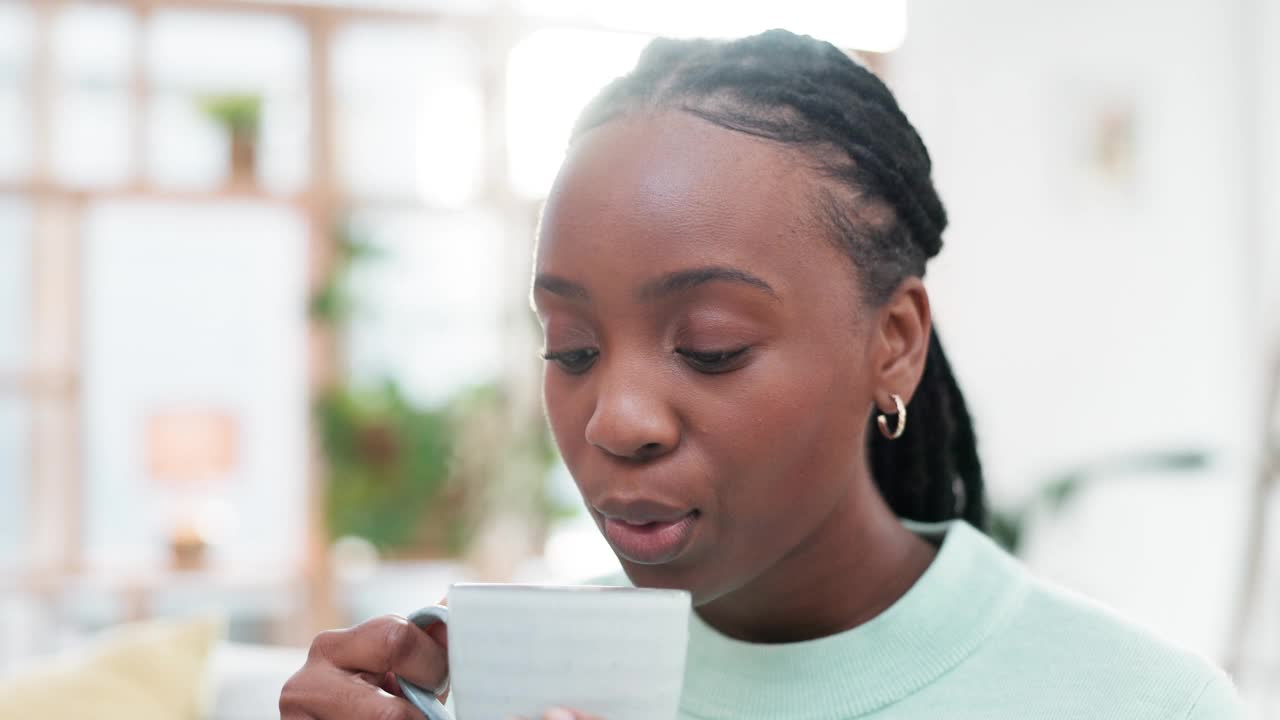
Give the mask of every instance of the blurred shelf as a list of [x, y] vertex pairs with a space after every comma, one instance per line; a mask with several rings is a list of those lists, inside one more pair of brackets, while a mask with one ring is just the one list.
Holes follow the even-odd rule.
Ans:
[[127, 5], [140, 6], [145, 5], [149, 8], [205, 10], [280, 14], [303, 20], [319, 17], [339, 19], [382, 20], [402, 22], [416, 21], [433, 23], [445, 20], [478, 21], [484, 19], [485, 15], [471, 15], [460, 13], [451, 13], [424, 5], [417, 8], [404, 0], [363, 3], [358, 1], [344, 2], [339, 0], [196, 0], [127, 0]]
[[221, 188], [205, 190], [189, 190], [157, 187], [143, 184], [82, 188], [53, 183], [29, 181], [0, 181], [0, 193], [63, 198], [71, 201], [108, 200], [146, 200], [179, 203], [206, 203], [236, 201], [252, 201], [284, 204], [305, 205], [310, 199], [310, 194], [305, 192], [289, 193], [276, 193], [258, 187], [229, 185]]
[[6, 369], [0, 369], [0, 395], [19, 395], [41, 397], [63, 397], [72, 396], [80, 391], [80, 374], [73, 370], [51, 371], [25, 371]]
[[371, 21], [433, 25], [448, 23], [453, 26], [488, 34], [501, 27], [515, 33], [526, 32], [549, 26], [591, 30], [613, 28], [577, 14], [529, 13], [511, 14], [507, 4], [500, 2], [476, 2], [473, 7], [460, 3], [450, 3], [443, 7], [428, 0], [92, 0], [98, 2], [112, 2], [149, 10], [162, 9], [264, 13], [286, 16], [302, 22], [338, 22]]
[[[230, 185], [206, 190], [166, 188], [143, 184], [95, 187], [74, 187], [61, 184], [26, 181], [0, 180], [0, 195], [7, 194], [59, 198], [80, 203], [107, 200], [128, 200], [194, 204], [236, 202], [243, 201], [292, 205], [304, 209], [310, 206], [315, 195], [309, 190], [287, 193], [276, 192], [253, 186]], [[462, 211], [459, 206], [433, 204], [411, 194], [363, 194], [338, 190], [334, 193], [332, 202], [338, 207], [356, 207], [389, 210], [413, 210], [446, 214]], [[466, 203], [462, 208], [487, 207], [499, 205], [499, 199], [478, 196], [475, 201]]]
[[157, 566], [131, 566], [94, 568], [81, 571], [27, 570], [15, 569], [0, 571], [0, 592], [58, 593], [68, 590], [94, 590], [102, 592], [145, 592], [169, 589], [213, 588], [231, 590], [251, 590], [298, 585], [302, 576], [301, 569], [265, 567], [251, 568], [213, 568], [198, 570], [178, 570]]

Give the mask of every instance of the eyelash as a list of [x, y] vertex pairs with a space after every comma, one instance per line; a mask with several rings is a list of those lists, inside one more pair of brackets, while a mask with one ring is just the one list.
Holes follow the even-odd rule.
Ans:
[[594, 362], [599, 353], [596, 349], [586, 348], [554, 352], [545, 351], [540, 355], [544, 360], [554, 362], [571, 375], [580, 375], [586, 372]]
[[[683, 348], [676, 348], [675, 352], [682, 357], [695, 370], [704, 374], [719, 374], [735, 369], [731, 364], [743, 355], [750, 348], [746, 346], [730, 350], [699, 351]], [[599, 354], [598, 350], [589, 348], [561, 351], [545, 351], [540, 355], [544, 360], [557, 363], [564, 371], [572, 375], [581, 375], [588, 371]]]
[[688, 349], [677, 348], [676, 353], [682, 356], [691, 367], [699, 372], [706, 374], [717, 374], [727, 372], [737, 368], [732, 364], [748, 350], [747, 346], [735, 349], [711, 351], [696, 351]]

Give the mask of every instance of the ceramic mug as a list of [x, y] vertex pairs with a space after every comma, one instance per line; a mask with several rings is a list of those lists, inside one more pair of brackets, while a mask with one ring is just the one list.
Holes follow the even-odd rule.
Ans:
[[[460, 720], [506, 719], [514, 716], [537, 718], [551, 706], [565, 706], [613, 720], [672, 720], [676, 717], [683, 681], [691, 597], [686, 591], [620, 587], [487, 584], [454, 584], [448, 592], [448, 604], [423, 608], [408, 616], [421, 629], [438, 622], [448, 624], [449, 677], [445, 683]], [[432, 691], [398, 678], [407, 699], [430, 720], [454, 720]]]

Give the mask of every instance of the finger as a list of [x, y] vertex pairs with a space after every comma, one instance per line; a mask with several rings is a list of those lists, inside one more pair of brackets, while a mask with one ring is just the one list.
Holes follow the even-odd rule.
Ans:
[[447, 655], [442, 645], [404, 618], [396, 616], [381, 616], [344, 630], [327, 631], [317, 636], [311, 647], [311, 655], [348, 672], [381, 676], [390, 671], [422, 687], [435, 688], [441, 685], [447, 674]]
[[370, 675], [368, 679], [370, 683], [378, 687], [382, 690], [390, 694], [403, 697], [403, 693], [400, 688], [395, 673], [387, 672], [379, 676], [375, 675]]
[[[436, 622], [427, 626], [424, 630], [434, 641], [447, 651], [448, 643], [448, 635], [447, 624], [443, 622]], [[437, 605], [448, 607], [448, 599], [447, 596], [438, 601]]]
[[422, 713], [404, 698], [388, 694], [373, 687], [366, 686], [362, 688], [353, 688], [351, 692], [344, 694], [341, 704], [326, 705], [323, 710], [315, 714], [316, 720], [350, 720], [354, 718], [376, 718], [380, 720], [422, 720]]
[[348, 673], [328, 664], [312, 661], [290, 679], [282, 689], [279, 705], [281, 720], [347, 720], [353, 717], [374, 717], [389, 720], [421, 720], [421, 714], [404, 699], [387, 694], [365, 681], [362, 675]]

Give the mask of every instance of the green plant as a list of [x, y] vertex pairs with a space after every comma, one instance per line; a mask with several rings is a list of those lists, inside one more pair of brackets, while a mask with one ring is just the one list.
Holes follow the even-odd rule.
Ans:
[[325, 282], [320, 285], [311, 297], [308, 310], [312, 320], [337, 329], [343, 328], [349, 323], [358, 303], [350, 286], [349, 277], [358, 265], [382, 257], [381, 251], [356, 225], [348, 220], [339, 225], [333, 244], [333, 265]]
[[449, 509], [457, 503], [439, 502], [446, 496], [453, 435], [452, 421], [447, 411], [415, 408], [394, 383], [363, 390], [340, 385], [320, 395], [316, 404], [316, 414], [329, 476], [326, 514], [330, 535], [335, 538], [347, 535], [362, 536], [384, 551], [411, 548], [457, 552], [465, 542], [465, 522]]
[[1160, 471], [1187, 471], [1203, 468], [1209, 461], [1208, 453], [1197, 450], [1174, 450], [1141, 452], [1085, 464], [1054, 475], [1039, 484], [1031, 497], [1019, 505], [991, 509], [988, 520], [988, 533], [1000, 544], [1015, 555], [1022, 549], [1028, 531], [1038, 517], [1060, 512], [1086, 487], [1112, 475], [1134, 476], [1141, 473]]
[[451, 477], [456, 481], [478, 492], [468, 496], [469, 503], [462, 514], [469, 518], [471, 531], [477, 529], [488, 514], [508, 512], [521, 515], [532, 521], [534, 533], [544, 534], [553, 520], [571, 516], [576, 508], [559, 504], [546, 492], [545, 481], [548, 470], [558, 457], [540, 411], [522, 418], [508, 389], [496, 383], [473, 387], [458, 394], [451, 403], [451, 410], [458, 423], [455, 439], [455, 460]]
[[[416, 404], [391, 380], [364, 387], [343, 379], [319, 395], [313, 409], [327, 468], [326, 516], [330, 537], [363, 536], [388, 556], [463, 555], [490, 515], [510, 511], [525, 519], [533, 533], [544, 533], [551, 521], [567, 511], [549, 499], [544, 482], [555, 455], [537, 403], [518, 402], [504, 385], [495, 382], [462, 389], [439, 407], [423, 407]], [[334, 233], [332, 271], [309, 300], [310, 318], [343, 338], [345, 328], [361, 315], [361, 302], [349, 279], [364, 263], [386, 259], [372, 241], [352, 222], [342, 222]]]
[[260, 123], [262, 99], [258, 94], [221, 94], [205, 96], [200, 101], [201, 108], [208, 117], [220, 125], [232, 136], [251, 137], [257, 132]]

